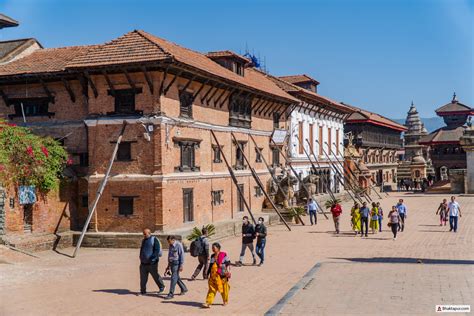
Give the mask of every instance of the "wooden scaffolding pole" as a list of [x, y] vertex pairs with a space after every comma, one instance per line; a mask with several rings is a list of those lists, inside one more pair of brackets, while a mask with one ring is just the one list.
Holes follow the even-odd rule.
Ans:
[[234, 141], [237, 145], [244, 159], [248, 165], [252, 175], [258, 185], [264, 194], [265, 196], [270, 202], [273, 208], [280, 218], [280, 219], [285, 225], [290, 232], [292, 230], [291, 229], [279, 211], [277, 207], [266, 191], [265, 187], [258, 176], [254, 168], [250, 165], [250, 162], [247, 158], [241, 145], [237, 140], [232, 131], [231, 135]]
[[90, 208], [89, 209], [89, 213], [79, 239], [76, 246], [75, 250], [73, 254], [73, 258], [75, 258], [81, 246], [82, 242], [91, 220], [94, 213], [95, 213], [98, 203], [106, 185], [112, 168], [114, 162], [118, 151], [119, 146], [121, 142], [127, 125], [127, 121], [123, 121], [123, 124], [111, 157], [109, 163], [106, 173], [100, 185], [95, 198]]

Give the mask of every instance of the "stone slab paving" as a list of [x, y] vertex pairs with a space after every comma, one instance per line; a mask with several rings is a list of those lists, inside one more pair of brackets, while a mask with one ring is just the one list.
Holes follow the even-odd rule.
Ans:
[[[219, 296], [211, 310], [203, 310], [199, 308], [207, 293], [207, 283], [201, 280], [187, 283], [190, 292], [184, 296], [177, 296], [171, 301], [165, 301], [155, 295], [138, 296], [138, 251], [134, 249], [82, 249], [76, 260], [53, 252], [38, 253], [41, 259], [29, 258], [16, 259], [0, 252], [0, 258], [11, 264], [0, 264], [0, 315], [188, 315], [211, 314], [240, 315], [263, 315], [273, 306], [318, 262], [322, 264], [307, 289], [299, 291], [293, 299], [302, 299], [298, 304], [290, 300], [282, 312], [304, 315], [319, 314], [354, 314], [359, 311], [353, 309], [359, 302], [358, 291], [363, 291], [363, 305], [370, 301], [381, 306], [392, 306], [390, 302], [371, 300], [369, 293], [378, 293], [385, 298], [393, 296], [394, 303], [401, 296], [400, 306], [409, 314], [420, 314], [420, 300], [426, 308], [426, 314], [430, 314], [434, 307], [431, 299], [443, 291], [446, 299], [450, 299], [449, 293], [461, 293], [465, 301], [472, 301], [472, 263], [467, 265], [474, 259], [472, 236], [474, 197], [458, 197], [464, 209], [458, 234], [448, 233], [446, 227], [438, 227], [438, 218], [434, 213], [442, 196], [394, 193], [381, 201], [386, 213], [390, 206], [401, 196], [407, 201], [409, 212], [406, 231], [394, 242], [386, 227], [384, 232], [365, 238], [355, 237], [350, 231], [349, 207], [345, 203], [340, 236], [334, 234], [332, 221], [319, 217], [318, 226], [292, 226], [292, 232], [288, 232], [283, 225], [270, 227], [267, 248], [267, 257], [265, 265], [261, 267], [246, 266], [239, 268], [233, 266], [229, 306], [223, 307]], [[240, 237], [222, 240], [223, 249], [229, 252], [232, 259], [237, 261], [240, 249]], [[414, 262], [418, 259], [438, 259], [452, 264], [384, 263], [395, 259], [404, 262]], [[196, 267], [195, 259], [187, 256], [183, 275], [186, 279]], [[312, 291], [320, 291], [310, 296], [310, 302], [299, 296]], [[156, 286], [150, 281], [148, 290], [157, 291]], [[411, 292], [411, 298], [421, 292], [419, 300], [407, 299]], [[72, 248], [61, 251], [71, 255]], [[160, 263], [160, 272], [164, 271], [164, 265]], [[424, 282], [411, 282], [417, 278]], [[361, 280], [367, 280], [363, 288]], [[317, 293], [322, 298], [316, 301]], [[252, 261], [247, 254], [247, 262]]]

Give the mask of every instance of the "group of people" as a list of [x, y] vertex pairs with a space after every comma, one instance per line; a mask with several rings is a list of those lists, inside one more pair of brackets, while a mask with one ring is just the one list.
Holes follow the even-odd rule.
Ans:
[[420, 190], [423, 192], [425, 192], [427, 188], [433, 184], [433, 177], [429, 174], [428, 178], [424, 178], [420, 180], [414, 179], [400, 179], [397, 184], [397, 191], [399, 192], [404, 190], [407, 191], [411, 191], [411, 190], [415, 191]]
[[449, 217], [450, 232], [457, 232], [458, 224], [458, 217], [462, 217], [460, 204], [455, 200], [455, 196], [452, 196], [450, 201], [448, 204], [447, 199], [443, 199], [438, 208], [435, 214], [440, 216], [440, 226], [446, 226]]
[[[227, 253], [221, 250], [221, 245], [216, 242], [209, 247], [208, 229], [204, 227], [201, 232], [201, 236], [197, 238], [202, 246], [200, 252], [197, 256], [198, 260], [198, 265], [189, 280], [194, 281], [202, 270], [204, 279], [208, 279], [208, 291], [203, 308], [210, 308], [218, 291], [221, 294], [224, 306], [228, 304], [230, 287], [229, 281], [231, 276], [230, 268], [231, 262]], [[165, 285], [163, 279], [158, 271], [159, 260], [162, 255], [162, 246], [158, 238], [152, 235], [150, 229], [144, 229], [143, 233], [144, 237], [140, 249], [140, 293], [145, 296], [148, 278], [150, 274], [155, 282], [159, 289], [158, 294], [163, 293], [165, 289]], [[235, 266], [242, 266], [245, 255], [246, 249], [249, 248], [253, 259], [253, 265], [256, 265], [256, 255], [260, 258], [259, 267], [264, 263], [264, 251], [266, 243], [267, 229], [261, 216], [258, 220], [258, 224], [254, 227], [249, 221], [248, 217], [244, 215], [242, 227], [242, 244], [240, 258]], [[180, 288], [180, 295], [184, 295], [188, 290], [180, 275], [183, 270], [184, 260], [184, 249], [182, 243], [173, 235], [167, 237], [167, 241], [169, 246], [167, 266], [165, 270], [165, 275], [170, 275], [170, 284], [169, 291], [165, 299], [170, 299], [174, 298], [176, 285]], [[256, 238], [256, 254], [254, 250], [254, 241]]]

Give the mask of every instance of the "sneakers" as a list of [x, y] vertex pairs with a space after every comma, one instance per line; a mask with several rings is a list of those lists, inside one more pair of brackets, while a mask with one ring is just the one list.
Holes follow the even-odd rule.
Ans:
[[241, 267], [243, 265], [241, 261], [236, 261], [235, 265], [238, 267]]
[[174, 295], [170, 294], [169, 294], [163, 299], [168, 300], [173, 299]]
[[163, 291], [164, 293], [165, 287], [161, 288], [160, 288], [158, 292], [157, 293], [157, 294], [161, 294]]

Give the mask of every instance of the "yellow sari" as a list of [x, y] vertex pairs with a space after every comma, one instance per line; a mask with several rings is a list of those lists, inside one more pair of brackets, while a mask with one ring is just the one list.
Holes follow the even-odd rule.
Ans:
[[371, 211], [370, 228], [378, 231], [379, 229], [378, 216], [379, 214], [378, 209], [377, 207], [373, 207]]
[[[221, 293], [224, 305], [228, 303], [230, 286], [229, 282], [227, 277], [224, 277], [219, 274], [219, 266], [218, 264], [219, 258], [214, 260], [211, 264], [210, 271], [210, 276], [208, 282], [208, 287], [209, 287], [207, 296], [206, 300], [206, 304], [210, 305], [213, 303], [215, 296], [217, 292]], [[227, 259], [225, 252], [223, 257], [220, 264], [223, 269], [225, 265], [224, 261], [226, 257]], [[211, 262], [213, 259], [211, 257]]]
[[351, 211], [351, 217], [352, 229], [356, 232], [362, 231], [361, 230], [361, 217], [360, 213], [359, 208], [355, 208], [353, 207]]

